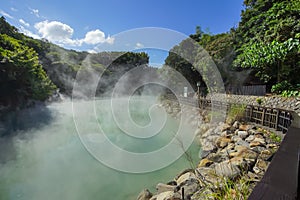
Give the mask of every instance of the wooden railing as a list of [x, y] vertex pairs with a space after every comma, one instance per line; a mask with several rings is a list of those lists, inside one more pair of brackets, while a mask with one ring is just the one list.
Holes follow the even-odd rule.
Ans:
[[245, 116], [247, 121], [253, 122], [257, 124], [278, 130], [283, 132], [286, 133], [292, 122], [292, 115], [290, 111], [283, 110], [281, 109], [264, 107], [258, 106], [254, 106], [248, 105], [246, 108]]
[[[293, 119], [291, 111], [281, 109], [258, 106], [248, 105], [247, 104], [245, 112], [245, 119], [250, 122], [253, 122], [257, 124], [277, 130], [286, 133], [291, 124]], [[222, 101], [211, 101], [210, 99], [200, 98], [199, 100], [195, 98], [185, 97], [179, 97], [177, 98], [173, 95], [166, 95], [165, 98], [172, 100], [180, 101], [182, 103], [191, 106], [199, 107], [200, 109], [211, 110], [212, 108], [215, 110], [224, 110], [228, 111], [233, 104]]]

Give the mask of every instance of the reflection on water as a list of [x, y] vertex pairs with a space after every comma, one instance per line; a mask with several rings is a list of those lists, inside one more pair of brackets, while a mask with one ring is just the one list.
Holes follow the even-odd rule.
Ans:
[[[80, 199], [127, 200], [135, 199], [138, 193], [144, 188], [150, 188], [153, 192], [156, 183], [169, 181], [181, 170], [190, 167], [184, 156], [166, 168], [154, 172], [143, 174], [133, 174], [120, 172], [107, 167], [102, 164], [87, 152], [77, 135], [73, 119], [71, 102], [64, 102], [62, 103], [55, 103], [46, 107], [48, 114], [44, 116], [49, 118], [43, 120], [45, 110], [28, 110], [20, 116], [27, 119], [19, 120], [19, 129], [12, 138], [5, 137], [0, 140], [2, 153], [9, 154], [12, 152], [15, 156], [10, 159], [1, 160], [0, 167], [0, 199], [22, 199], [26, 200], [55, 199], [78, 200]], [[103, 130], [107, 133], [107, 137], [115, 144], [124, 149], [135, 152], [148, 152], [162, 147], [167, 144], [172, 137], [177, 127], [177, 122], [168, 117], [168, 122], [159, 134], [155, 135], [148, 140], [142, 141], [129, 135], [125, 135], [119, 127], [114, 123], [111, 114], [105, 110], [110, 102], [106, 100], [97, 100], [95, 103], [97, 120], [100, 122], [106, 122], [102, 126]], [[151, 120], [148, 112], [147, 105], [142, 105], [146, 102], [135, 99], [131, 103], [131, 116], [134, 121], [141, 126], [147, 125]], [[101, 146], [102, 138], [97, 133], [90, 133], [86, 135], [87, 139]], [[194, 144], [190, 149], [196, 161], [199, 149]], [[87, 102], [76, 102], [73, 106], [81, 106]], [[35, 122], [39, 122], [44, 121], [39, 125], [34, 127]], [[86, 123], [88, 128], [92, 124]]]

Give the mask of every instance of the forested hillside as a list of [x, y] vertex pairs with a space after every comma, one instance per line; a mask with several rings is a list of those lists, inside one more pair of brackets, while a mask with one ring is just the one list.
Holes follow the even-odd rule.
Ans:
[[[100, 95], [113, 87], [120, 76], [127, 71], [139, 65], [145, 65], [145, 69], [149, 68], [148, 66], [149, 58], [146, 53], [118, 52], [103, 52], [95, 54], [90, 54], [87, 52], [79, 52], [72, 50], [67, 50], [45, 40], [36, 40], [18, 32], [16, 28], [7, 23], [4, 17], [0, 17], [0, 105], [7, 107], [17, 107], [25, 104], [30, 100], [37, 100], [44, 101], [57, 90], [66, 95], [71, 95], [74, 82], [77, 72], [81, 69], [88, 67], [92, 68], [96, 73], [103, 74], [103, 81], [101, 86], [96, 93]], [[157, 70], [149, 70], [154, 77]]]
[[[202, 31], [200, 27], [196, 27], [196, 33], [189, 36], [206, 50], [214, 61], [218, 68], [222, 76], [226, 88], [234, 87], [238, 87], [242, 85], [266, 84], [269, 92], [288, 94], [299, 94], [300, 85], [300, 48], [299, 44], [300, 34], [300, 1], [296, 0], [244, 0], [244, 9], [241, 14], [241, 20], [238, 27], [234, 27], [225, 33], [214, 35]], [[203, 81], [199, 77], [199, 73], [195, 71], [192, 65], [176, 54], [170, 52], [165, 62], [165, 64], [181, 72], [191, 83], [195, 88], [197, 81]], [[171, 50], [186, 52], [186, 46], [184, 41]], [[202, 53], [196, 52], [196, 59], [201, 59]]]

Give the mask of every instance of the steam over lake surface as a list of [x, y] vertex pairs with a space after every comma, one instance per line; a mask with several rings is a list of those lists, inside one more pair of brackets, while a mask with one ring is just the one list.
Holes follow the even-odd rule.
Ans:
[[[23, 200], [45, 200], [49, 199], [66, 200], [135, 200], [140, 191], [146, 187], [155, 192], [155, 185], [160, 182], [168, 182], [179, 172], [184, 169], [190, 168], [190, 164], [184, 155], [170, 165], [162, 169], [146, 173], [128, 173], [119, 171], [106, 166], [96, 159], [86, 148], [82, 143], [82, 139], [89, 140], [99, 147], [100, 151], [107, 151], [97, 137], [97, 127], [101, 127], [107, 138], [115, 145], [124, 150], [137, 153], [147, 153], [164, 147], [172, 140], [179, 126], [179, 122], [166, 115], [163, 109], [155, 105], [157, 99], [149, 97], [141, 98], [131, 98], [129, 103], [130, 119], [124, 114], [127, 108], [121, 103], [115, 102], [117, 116], [112, 116], [110, 100], [82, 101], [73, 102], [74, 113], [71, 101], [50, 104], [46, 107], [38, 107], [26, 110], [12, 117], [12, 122], [4, 128], [9, 131], [11, 136], [1, 137], [0, 142], [0, 199]], [[125, 134], [124, 129], [131, 131], [132, 121], [139, 127], [146, 127], [143, 136], [152, 135], [148, 138], [140, 138]], [[199, 147], [193, 144], [189, 150], [196, 163], [198, 157]], [[165, 120], [163, 128], [156, 134], [150, 132], [156, 128], [155, 123], [161, 124]], [[107, 152], [107, 156], [113, 159], [120, 159], [117, 157]], [[94, 106], [94, 113], [85, 107]], [[77, 131], [76, 126], [80, 126], [80, 135]], [[146, 126], [154, 122], [154, 126]], [[159, 158], [152, 162], [160, 162]], [[124, 158], [119, 162], [127, 162]], [[78, 115], [80, 119], [75, 119], [76, 127], [74, 120]], [[186, 126], [185, 131], [191, 131]]]

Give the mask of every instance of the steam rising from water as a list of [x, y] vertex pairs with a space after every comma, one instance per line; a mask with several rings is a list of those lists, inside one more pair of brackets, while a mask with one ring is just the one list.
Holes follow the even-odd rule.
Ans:
[[[189, 167], [189, 163], [182, 157], [177, 160], [189, 147], [194, 152], [190, 153], [196, 158], [198, 151], [195, 146], [189, 146], [193, 142], [194, 134], [193, 127], [187, 126], [182, 120], [176, 121], [166, 115], [165, 111], [158, 107], [152, 97], [142, 98], [131, 97], [137, 88], [149, 83], [154, 83], [164, 86], [177, 95], [181, 92], [182, 87], [179, 83], [191, 88], [189, 82], [174, 69], [167, 69], [167, 75], [174, 77], [173, 81], [148, 80], [133, 82], [130, 72], [119, 79], [121, 83], [115, 87], [111, 99], [105, 100], [65, 102], [48, 106], [51, 118], [41, 126], [31, 127], [18, 132], [16, 136], [10, 140], [15, 152], [15, 158], [3, 161], [0, 167], [0, 199], [23, 199], [27, 200], [44, 199], [112, 199], [117, 200], [134, 199], [141, 189], [151, 187], [155, 183], [169, 181], [179, 170]], [[174, 52], [193, 64], [206, 82], [210, 92], [217, 93], [224, 93], [224, 86], [220, 75], [215, 65], [207, 53], [195, 42], [189, 41], [187, 46], [196, 51], [200, 49], [204, 56], [199, 60], [194, 60], [195, 56], [189, 50]], [[78, 72], [73, 87], [73, 97], [91, 99], [95, 97], [98, 85], [106, 81], [101, 79], [101, 75], [90, 66], [89, 56], [83, 61], [84, 69]], [[146, 34], [140, 34], [151, 40], [151, 45], [145, 46], [166, 50], [171, 49], [160, 43], [153, 43], [163, 31], [165, 38], [183, 38], [178, 33], [170, 30], [155, 28], [145, 28]], [[136, 33], [142, 31], [140, 29], [122, 34], [128, 38], [136, 40]], [[35, 122], [39, 120], [31, 115], [27, 113], [29, 121]], [[132, 69], [133, 76], [141, 78], [139, 71]], [[118, 95], [128, 97], [115, 99]], [[124, 173], [124, 172], [139, 173], [135, 174]]]
[[[15, 152], [13, 158], [5, 161], [3, 159], [0, 166], [0, 199], [22, 199], [26, 200], [51, 199], [81, 200], [82, 199], [103, 199], [107, 200], [111, 199], [118, 200], [135, 199], [138, 193], [144, 188], [153, 188], [157, 182], [167, 182], [180, 170], [190, 167], [184, 156], [171, 165], [166, 168], [155, 172], [144, 174], [133, 174], [123, 173], [109, 168], [100, 163], [89, 154], [83, 146], [77, 135], [73, 120], [71, 102], [65, 102], [52, 104], [47, 107], [49, 114], [52, 118], [45, 122], [41, 126], [33, 127], [18, 131], [16, 136], [11, 139], [11, 144]], [[141, 141], [137, 138], [133, 138], [123, 133], [112, 120], [112, 116], [104, 110], [108, 105], [109, 101], [105, 100], [98, 100], [94, 103], [98, 109], [97, 118], [105, 124], [103, 128], [108, 134], [109, 139], [121, 148], [135, 152], [146, 152], [154, 150], [163, 146], [168, 143], [173, 136], [173, 132], [178, 126], [177, 122], [167, 117], [168, 122], [158, 135], [154, 136], [150, 140]], [[136, 98], [132, 100], [132, 110], [133, 120], [142, 125], [148, 123], [150, 119], [148, 113], [149, 104], [145, 104], [145, 100]], [[31, 109], [26, 111], [20, 115], [26, 123], [39, 121], [40, 114], [37, 112], [43, 112], [43, 109], [37, 109], [34, 114]], [[96, 145], [101, 147], [101, 139], [98, 134], [87, 134], [87, 139], [90, 139]], [[89, 123], [89, 119], [85, 120], [87, 131], [93, 132], [92, 128], [97, 124]], [[82, 107], [91, 102], [84, 101], [74, 102], [75, 106]], [[199, 150], [194, 145], [190, 150], [194, 152], [195, 160]], [[111, 157], [111, 159], [122, 159], [117, 157]], [[83, 116], [86, 110], [81, 110]], [[18, 123], [22, 126], [22, 120]], [[156, 118], [161, 119], [157, 115]]]

